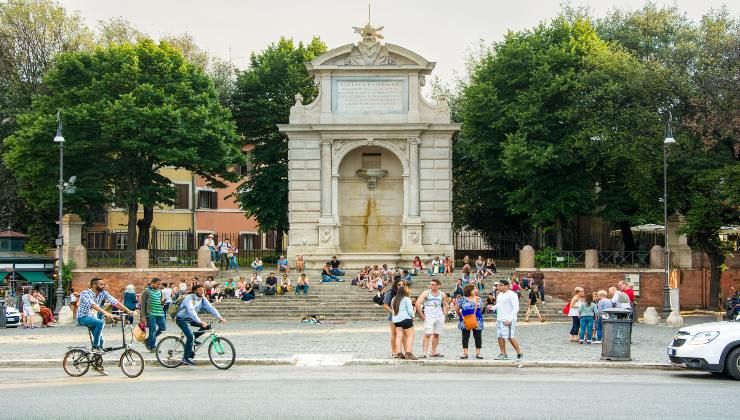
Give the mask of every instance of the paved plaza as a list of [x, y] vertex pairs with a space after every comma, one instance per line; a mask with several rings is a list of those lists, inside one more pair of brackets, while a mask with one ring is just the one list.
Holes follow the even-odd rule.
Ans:
[[[361, 321], [341, 323], [328, 322], [318, 325], [303, 324], [299, 322], [259, 321], [252, 322], [239, 321], [218, 326], [222, 335], [232, 340], [236, 348], [237, 359], [249, 359], [256, 362], [280, 359], [296, 359], [308, 363], [315, 358], [328, 360], [351, 361], [389, 360], [388, 327], [384, 322]], [[0, 334], [0, 362], [6, 366], [20, 360], [61, 360], [67, 346], [77, 346], [86, 344], [87, 332], [83, 327], [61, 326], [52, 328], [31, 330], [9, 329]], [[600, 361], [601, 346], [597, 344], [587, 345], [572, 344], [568, 340], [569, 323], [520, 323], [518, 331], [527, 362], [553, 362], [590, 363]], [[661, 326], [640, 325], [635, 326], [633, 332], [632, 361], [636, 364], [669, 364], [665, 349], [677, 329]], [[461, 351], [461, 335], [455, 323], [447, 323], [438, 349], [446, 357], [433, 362], [458, 362]], [[483, 337], [483, 356], [490, 362], [498, 353], [494, 322], [487, 316]], [[103, 334], [110, 344], [120, 342], [120, 330], [108, 327]], [[421, 322], [417, 321], [414, 353], [420, 355], [423, 335]], [[145, 350], [141, 342], [134, 345], [148, 359], [155, 359], [154, 354]], [[168, 333], [179, 333], [179, 329], [171, 322], [167, 322]], [[689, 317], [687, 323], [706, 322], [707, 318]], [[464, 363], [478, 363], [472, 359]]]

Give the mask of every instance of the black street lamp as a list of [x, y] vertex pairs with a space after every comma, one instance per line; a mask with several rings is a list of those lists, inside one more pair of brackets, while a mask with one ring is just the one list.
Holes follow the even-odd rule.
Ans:
[[56, 134], [53, 141], [59, 144], [60, 155], [59, 178], [59, 182], [58, 186], [59, 192], [58, 238], [56, 240], [56, 245], [58, 248], [58, 287], [56, 291], [56, 303], [54, 312], [57, 316], [62, 309], [64, 292], [63, 285], [63, 269], [64, 263], [63, 248], [64, 244], [63, 233], [63, 196], [65, 185], [63, 177], [63, 158], [65, 138], [62, 135], [62, 129], [61, 114], [59, 110], [57, 113], [57, 121], [58, 125]]
[[672, 118], [672, 114], [669, 110], [669, 118], [667, 124], [666, 136], [663, 143], [664, 165], [664, 193], [663, 197], [664, 211], [664, 234], [665, 238], [664, 263], [664, 299], [662, 311], [665, 318], [671, 313], [670, 295], [670, 285], [669, 281], [670, 269], [670, 254], [669, 243], [668, 220], [668, 199], [667, 180], [668, 154], [669, 146], [676, 142], [673, 137], [671, 124]]

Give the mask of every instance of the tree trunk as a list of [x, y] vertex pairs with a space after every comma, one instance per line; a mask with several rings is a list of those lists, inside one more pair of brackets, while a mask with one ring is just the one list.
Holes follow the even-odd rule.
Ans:
[[708, 234], [700, 233], [696, 235], [696, 239], [702, 251], [706, 252], [709, 258], [710, 264], [710, 279], [709, 302], [709, 308], [714, 309], [719, 308], [719, 310], [724, 311], [720, 296], [721, 292], [720, 287], [720, 283], [722, 272], [721, 266], [724, 262], [724, 254], [717, 244], [713, 242]]
[[134, 202], [128, 204], [128, 229], [127, 246], [127, 250], [133, 252], [136, 250], [136, 232], [138, 208], [138, 202], [134, 201]]
[[556, 248], [559, 250], [563, 250], [563, 231], [561, 219], [558, 217], [556, 220]]
[[150, 230], [153, 220], [153, 206], [149, 205], [144, 205], [143, 211], [143, 218], [138, 220], [136, 224], [137, 224], [139, 230], [139, 234], [137, 242], [137, 249], [148, 249], [150, 240]]
[[637, 250], [633, 234], [631, 230], [631, 224], [627, 221], [620, 221], [619, 225], [622, 235], [623, 243], [625, 251], [637, 251]]
[[284, 252], [283, 245], [283, 230], [279, 229], [276, 232], [276, 247], [281, 253]]

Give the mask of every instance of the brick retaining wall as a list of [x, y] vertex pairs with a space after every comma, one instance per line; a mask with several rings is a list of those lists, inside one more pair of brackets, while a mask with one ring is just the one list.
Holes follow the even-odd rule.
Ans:
[[141, 291], [152, 277], [157, 277], [163, 282], [167, 283], [184, 281], [189, 284], [197, 276], [202, 284], [207, 276], [211, 275], [215, 277], [218, 273], [218, 270], [209, 268], [204, 269], [192, 268], [183, 268], [138, 269], [126, 268], [119, 269], [113, 268], [97, 268], [95, 269], [77, 269], [73, 270], [73, 275], [72, 286], [77, 292], [88, 288], [90, 279], [97, 277], [104, 279], [107, 283], [109, 291], [116, 297], [120, 297], [120, 290], [130, 284], [135, 286], [137, 293]]

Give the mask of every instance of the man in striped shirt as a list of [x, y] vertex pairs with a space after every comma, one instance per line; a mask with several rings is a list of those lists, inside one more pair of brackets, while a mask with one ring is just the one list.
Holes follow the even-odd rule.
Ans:
[[[101, 307], [105, 301], [132, 316], [134, 311], [129, 310], [122, 304], [107, 292], [105, 282], [99, 278], [94, 278], [90, 280], [90, 288], [80, 293], [79, 303], [76, 318], [79, 325], [84, 326], [91, 330], [93, 338], [92, 345], [93, 351], [102, 352], [103, 341], [102, 332], [104, 325], [104, 321], [99, 317], [102, 315], [109, 318], [114, 316], [110, 313], [104, 311]], [[99, 315], [95, 316], [96, 311]]]
[[155, 277], [151, 279], [149, 286], [141, 293], [141, 320], [146, 320], [149, 329], [149, 333], [146, 344], [147, 350], [154, 351], [156, 346], [156, 339], [160, 334], [166, 330], [165, 316], [162, 292], [160, 289], [160, 279]]

